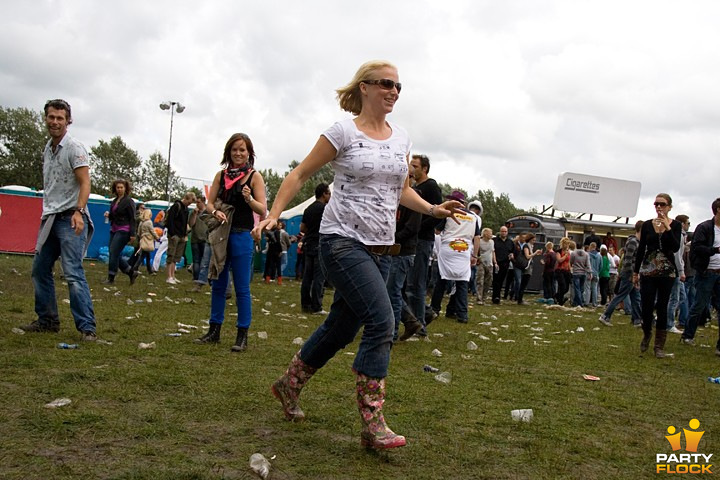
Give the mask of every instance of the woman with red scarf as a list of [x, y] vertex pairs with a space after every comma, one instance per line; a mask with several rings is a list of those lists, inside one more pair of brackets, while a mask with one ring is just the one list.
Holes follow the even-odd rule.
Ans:
[[197, 340], [198, 343], [218, 343], [225, 312], [226, 298], [225, 294], [229, 279], [230, 269], [232, 272], [238, 313], [236, 342], [231, 351], [244, 351], [247, 347], [247, 332], [251, 322], [251, 306], [250, 283], [254, 243], [250, 233], [254, 226], [254, 213], [264, 217], [266, 210], [266, 197], [264, 181], [261, 174], [253, 169], [255, 154], [252, 142], [246, 134], [236, 132], [226, 143], [221, 165], [225, 168], [216, 174], [208, 196], [208, 211], [216, 221], [223, 225], [229, 226], [225, 261], [217, 279], [212, 282], [210, 328], [207, 334]]

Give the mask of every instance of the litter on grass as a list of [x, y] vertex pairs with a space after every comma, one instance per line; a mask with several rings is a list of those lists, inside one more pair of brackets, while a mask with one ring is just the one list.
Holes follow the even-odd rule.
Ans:
[[441, 357], [443, 355], [441, 351], [437, 349], [435, 349], [431, 352], [433, 356], [437, 357]]
[[267, 332], [263, 331], [259, 331], [258, 333], [257, 331], [257, 337], [260, 339], [264, 339], [265, 341], [268, 337], [268, 336]]
[[138, 345], [138, 349], [146, 350], [150, 349], [154, 349], [156, 348], [156, 344], [153, 340], [153, 342], [147, 343], [140, 342]]
[[599, 381], [600, 379], [601, 378], [596, 376], [585, 374], [583, 374], [583, 378], [586, 380], [591, 381]]
[[68, 398], [58, 398], [49, 403], [45, 404], [46, 409], [47, 408], [56, 408], [68, 405], [73, 402]]

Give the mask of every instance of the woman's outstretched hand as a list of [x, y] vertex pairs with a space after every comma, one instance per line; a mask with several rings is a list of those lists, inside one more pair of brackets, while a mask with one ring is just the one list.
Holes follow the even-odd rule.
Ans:
[[277, 220], [272, 218], [266, 218], [258, 223], [251, 231], [251, 235], [255, 241], [260, 241], [260, 239], [264, 230], [271, 230], [277, 225]]

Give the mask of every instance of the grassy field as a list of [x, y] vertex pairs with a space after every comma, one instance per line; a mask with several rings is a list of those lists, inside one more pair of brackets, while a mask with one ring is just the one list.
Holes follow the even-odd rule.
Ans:
[[[370, 479], [375, 478], [456, 479], [656, 478], [656, 453], [673, 453], [665, 437], [669, 425], [681, 430], [695, 417], [704, 433], [698, 452], [720, 455], [720, 385], [708, 383], [707, 377], [720, 374], [720, 360], [713, 355], [717, 328], [700, 329], [698, 347], [679, 346], [677, 335], [670, 335], [666, 351], [675, 353], [675, 358], [662, 360], [639, 354], [640, 333], [619, 313], [611, 329], [598, 324], [599, 311], [552, 310], [538, 304], [473, 307], [467, 326], [440, 317], [431, 325], [428, 341], [404, 342], [393, 347], [385, 412], [390, 427], [407, 437], [409, 446], [380, 454], [359, 446], [360, 423], [355, 403], [352, 364], [356, 343], [340, 353], [310, 381], [301, 398], [307, 421], [301, 424], [287, 423], [269, 388], [298, 348], [292, 339], [307, 338], [322, 318], [300, 314], [298, 282], [264, 285], [257, 274], [252, 286], [254, 315], [248, 352], [230, 353], [235, 333], [233, 315], [225, 325], [220, 346], [193, 345], [209, 315], [209, 294], [190, 294], [190, 275], [182, 271], [180, 286], [168, 286], [162, 277], [141, 276], [133, 287], [121, 276], [113, 289], [102, 286], [106, 265], [85, 263], [93, 294], [100, 338], [113, 344], [82, 344], [78, 350], [56, 349], [57, 342], [78, 343], [69, 309], [67, 287], [57, 280], [62, 325], [60, 334], [15, 334], [11, 328], [35, 320], [29, 257], [1, 255], [0, 260], [0, 479], [230, 479], [255, 478], [248, 465], [250, 455], [258, 451], [272, 460], [271, 479]], [[452, 374], [451, 384], [442, 384], [422, 368], [427, 363]], [[535, 416], [530, 423], [512, 421], [511, 409], [532, 408]], [[165, 335], [178, 330], [178, 322], [200, 328], [178, 338]], [[43, 405], [65, 396], [72, 404], [51, 410]], [[139, 342], [156, 342], [156, 349], [138, 350]], [[583, 380], [583, 373], [600, 377], [599, 381]], [[434, 348], [442, 352], [442, 358], [431, 355]], [[469, 340], [480, 348], [468, 351]]]

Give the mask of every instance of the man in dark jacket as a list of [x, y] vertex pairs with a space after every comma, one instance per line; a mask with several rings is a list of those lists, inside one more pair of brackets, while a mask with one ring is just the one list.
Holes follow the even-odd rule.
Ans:
[[323, 308], [323, 302], [325, 278], [320, 265], [319, 248], [319, 230], [325, 208], [331, 197], [331, 192], [329, 186], [323, 182], [316, 186], [315, 193], [316, 201], [307, 207], [303, 213], [300, 229], [304, 236], [303, 253], [305, 262], [301, 290], [301, 307], [304, 312], [321, 315], [326, 314]]
[[181, 200], [177, 200], [170, 208], [167, 213], [165, 223], [167, 230], [168, 243], [167, 254], [167, 277], [166, 282], [172, 284], [180, 283], [175, 277], [176, 263], [183, 257], [186, 245], [188, 229], [188, 206], [196, 201], [196, 195], [192, 192], [187, 192]]
[[[720, 197], [713, 201], [711, 206], [714, 217], [701, 223], [696, 227], [690, 249], [690, 261], [696, 272], [695, 279], [696, 297], [690, 312], [688, 323], [682, 335], [681, 342], [688, 345], [694, 345], [694, 338], [698, 323], [705, 307], [713, 295], [717, 302], [720, 297]], [[716, 345], [715, 355], [720, 356], [720, 337]], [[720, 325], [720, 312], [717, 319]]]
[[612, 326], [611, 318], [614, 311], [621, 301], [630, 301], [632, 312], [632, 321], [634, 325], [639, 326], [642, 322], [640, 304], [640, 294], [633, 284], [632, 277], [637, 248], [639, 243], [637, 236], [642, 228], [643, 221], [638, 221], [635, 225], [635, 234], [629, 236], [625, 245], [625, 252], [619, 274], [620, 283], [618, 292], [612, 299], [607, 306], [604, 313], [599, 317], [599, 321], [607, 326]]
[[497, 264], [497, 269], [494, 273], [493, 278], [493, 285], [492, 302], [499, 305], [501, 297], [501, 289], [509, 268], [510, 262], [510, 254], [513, 253], [514, 247], [513, 241], [508, 236], [508, 228], [504, 225], [500, 227], [499, 235], [493, 238], [494, 244], [494, 248]]
[[[408, 276], [407, 291], [408, 302], [416, 318], [424, 324], [425, 320], [428, 268], [434, 244], [435, 227], [442, 221], [434, 218], [428, 214], [422, 216], [413, 268]], [[430, 167], [430, 162], [428, 157], [424, 155], [413, 155], [410, 164], [410, 171], [411, 181], [415, 182], [414, 187], [421, 197], [432, 205], [443, 203], [442, 192], [436, 181], [428, 176]]]

